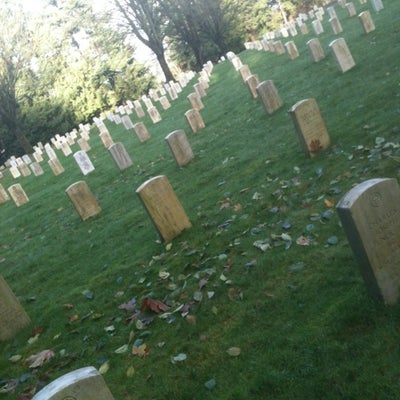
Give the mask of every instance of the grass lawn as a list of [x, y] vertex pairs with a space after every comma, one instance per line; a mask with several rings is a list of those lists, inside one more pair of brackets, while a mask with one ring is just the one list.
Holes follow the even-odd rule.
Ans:
[[[193, 135], [183, 115], [190, 108], [186, 96], [193, 91], [194, 79], [166, 111], [161, 112], [163, 120], [153, 125], [147, 117], [143, 120], [151, 133], [150, 140], [141, 144], [133, 132], [106, 121], [115, 142], [123, 142], [134, 165], [121, 173], [98, 138], [98, 128], [92, 127], [89, 155], [96, 169], [84, 178], [72, 157], [58, 156], [66, 172], [55, 177], [45, 161], [42, 165], [45, 175], [13, 180], [7, 171], [0, 182], [6, 188], [17, 182], [22, 185], [31, 202], [18, 208], [10, 201], [0, 206], [0, 271], [33, 321], [12, 340], [0, 343], [0, 399], [27, 399], [40, 388], [65, 373], [88, 365], [100, 369], [115, 399], [370, 399], [399, 399], [400, 384], [400, 305], [389, 307], [369, 297], [334, 207], [343, 195], [359, 182], [376, 177], [398, 178], [400, 173], [400, 2], [387, 0], [380, 14], [370, 11], [377, 30], [366, 36], [357, 17], [349, 18], [347, 11], [336, 6], [346, 40], [357, 66], [342, 75], [329, 51], [329, 43], [335, 39], [325, 15], [324, 32], [319, 38], [327, 57], [318, 63], [311, 62], [306, 43], [314, 34], [285, 39], [295, 41], [301, 57], [294, 60], [268, 52], [249, 50], [238, 55], [261, 80], [273, 79], [285, 106], [269, 116], [257, 99], [253, 99], [229, 60], [215, 65], [201, 114], [207, 127]], [[167, 176], [193, 225], [170, 243], [161, 242], [135, 191], [144, 181], [157, 175]], [[299, 100], [315, 97], [331, 138], [330, 148], [311, 159], [304, 156], [288, 111]], [[64, 192], [67, 186], [84, 179], [98, 200], [103, 212], [83, 223]], [[177, 129], [185, 129], [196, 158], [184, 168], [177, 167], [166, 144], [164, 136]], [[28, 357], [49, 349], [55, 356], [38, 368], [29, 368]], [[145, 305], [148, 298], [162, 302], [170, 310], [157, 313]], [[307, 247], [295, 243], [301, 235], [309, 240]], [[354, 1], [358, 13], [370, 7]]]

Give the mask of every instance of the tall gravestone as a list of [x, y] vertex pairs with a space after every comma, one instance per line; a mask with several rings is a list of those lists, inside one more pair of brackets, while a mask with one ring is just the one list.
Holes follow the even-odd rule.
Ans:
[[87, 152], [91, 150], [91, 148], [87, 140], [82, 137], [76, 142], [81, 150]]
[[165, 137], [165, 139], [178, 166], [183, 166], [189, 163], [194, 157], [194, 155], [186, 135], [183, 130], [176, 130], [171, 133]]
[[29, 202], [29, 199], [25, 192], [20, 184], [13, 184], [15, 185], [11, 185], [8, 189], [8, 191], [16, 206], [19, 207]]
[[200, 98], [206, 97], [206, 92], [201, 83], [196, 83], [198, 84], [193, 85], [193, 87], [195, 91], [195, 93], [197, 93]]
[[243, 65], [239, 68], [239, 72], [241, 76], [243, 82], [245, 83], [247, 78], [251, 75], [251, 73], [250, 69], [248, 65]]
[[133, 124], [131, 119], [130, 119], [129, 115], [123, 115], [121, 119], [124, 126], [126, 130], [132, 129], [133, 128]]
[[363, 29], [366, 34], [367, 34], [375, 30], [375, 25], [372, 19], [370, 12], [367, 10], [365, 11], [360, 13], [359, 15], [359, 19]]
[[340, 71], [344, 73], [352, 69], [356, 65], [354, 60], [344, 38], [340, 38], [331, 42], [329, 46], [335, 58]]
[[22, 329], [30, 324], [30, 319], [20, 303], [2, 276], [0, 274], [0, 341], [10, 340]]
[[289, 113], [292, 119], [303, 150], [307, 156], [312, 157], [329, 146], [330, 142], [330, 138], [324, 122], [321, 115], [318, 105], [315, 99], [305, 99], [298, 102], [290, 109]]
[[335, 35], [339, 34], [344, 31], [343, 30], [342, 26], [338, 18], [337, 17], [333, 17], [329, 19], [329, 22], [331, 26], [332, 30]]
[[136, 192], [143, 204], [162, 239], [169, 242], [184, 230], [192, 226], [184, 210], [166, 176], [158, 176], [148, 180], [139, 187]]
[[250, 93], [253, 98], [257, 98], [258, 97], [257, 88], [258, 84], [259, 86], [259, 79], [258, 75], [254, 74], [256, 75], [252, 75], [247, 78], [246, 83]]
[[290, 41], [285, 43], [285, 47], [289, 56], [290, 59], [293, 60], [299, 57], [299, 53], [296, 45], [294, 41]]
[[88, 155], [85, 151], [80, 150], [73, 154], [73, 156], [81, 171], [84, 176], [94, 171], [95, 169]]
[[365, 181], [351, 189], [340, 201], [337, 206], [337, 212], [351, 248], [358, 263], [368, 291], [372, 296], [382, 299], [386, 303], [390, 305], [397, 303], [400, 295], [400, 187], [395, 179], [379, 178]]
[[138, 118], [143, 118], [145, 117], [145, 113], [141, 104], [138, 99], [134, 101], [134, 106], [135, 112]]
[[285, 47], [282, 42], [283, 41], [278, 40], [278, 41], [273, 42], [274, 48], [275, 53], [278, 55], [282, 55], [286, 53], [286, 51]]
[[153, 123], [157, 123], [161, 121], [162, 120], [161, 116], [158, 111], [156, 107], [154, 107], [154, 106], [147, 109], [148, 113]]
[[113, 159], [117, 166], [121, 171], [126, 169], [133, 165], [132, 161], [123, 144], [121, 143], [115, 143], [109, 147], [109, 151]]
[[204, 105], [202, 101], [200, 96], [197, 93], [193, 92], [188, 95], [187, 98], [192, 108], [195, 109], [199, 110], [199, 111], [204, 108]]
[[172, 106], [171, 105], [169, 101], [166, 96], [161, 96], [159, 99], [160, 104], [163, 109], [163, 110], [167, 110], [168, 109]]
[[272, 114], [280, 108], [282, 107], [283, 103], [275, 86], [273, 80], [262, 81], [257, 87], [256, 90], [262, 102], [265, 109], [268, 114]]
[[312, 21], [312, 26], [314, 31], [317, 36], [322, 34], [323, 32], [324, 34], [324, 29], [322, 24], [320, 20], [319, 19], [315, 19], [317, 20]]
[[58, 378], [46, 386], [35, 395], [31, 400], [114, 400], [114, 399], [101, 374], [93, 367], [86, 367], [70, 372]]
[[102, 211], [95, 197], [90, 190], [86, 182], [82, 181], [79, 181], [69, 186], [66, 190], [66, 193], [82, 220], [84, 221], [91, 217], [96, 215]]
[[196, 109], [191, 109], [186, 112], [185, 115], [190, 127], [194, 133], [204, 128], [205, 128], [205, 124], [198, 110]]
[[138, 122], [133, 126], [136, 135], [140, 142], [144, 142], [150, 139], [150, 134], [143, 122]]
[[320, 61], [325, 58], [325, 54], [320, 42], [318, 38], [313, 38], [308, 41], [307, 44], [308, 49], [311, 56], [312, 60], [316, 63]]
[[48, 159], [48, 164], [50, 167], [54, 175], [57, 176], [63, 173], [64, 171], [64, 169], [60, 162], [58, 158], [53, 158], [49, 160]]
[[34, 162], [30, 164], [30, 167], [32, 171], [35, 176], [39, 176], [44, 174], [44, 172], [41, 166], [38, 162]]
[[111, 135], [108, 131], [104, 131], [99, 134], [99, 137], [105, 148], [107, 149], [114, 143]]
[[11, 166], [10, 168], [9, 166], [9, 171], [13, 178], [15, 179], [21, 176], [21, 172], [19, 170], [16, 166]]

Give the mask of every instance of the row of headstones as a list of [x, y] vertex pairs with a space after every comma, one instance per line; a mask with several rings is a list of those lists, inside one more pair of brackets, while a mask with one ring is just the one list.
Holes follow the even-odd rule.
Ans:
[[[321, 7], [314, 6], [314, 10], [310, 10], [309, 14], [299, 14], [295, 21], [290, 22], [282, 26], [280, 30], [264, 33], [262, 40], [258, 40], [244, 43], [246, 49], [251, 50], [260, 50], [276, 52], [278, 54], [284, 54], [284, 47], [279, 43], [281, 38], [285, 38], [297, 36], [299, 28], [303, 35], [309, 34], [309, 28], [305, 22], [310, 18], [317, 18], [311, 22], [312, 29], [317, 36], [323, 33], [324, 29], [322, 23], [326, 11]], [[329, 22], [334, 34], [338, 34], [342, 32], [342, 28], [333, 4], [326, 9], [329, 16]], [[368, 34], [373, 28], [373, 23], [369, 12], [363, 13], [359, 15], [363, 30]], [[338, 1], [338, 5], [347, 10], [350, 17], [356, 16], [356, 8], [353, 2]], [[371, 0], [371, 6], [377, 13], [383, 9], [382, 0]], [[365, 4], [368, 0], [359, 0], [360, 4]]]

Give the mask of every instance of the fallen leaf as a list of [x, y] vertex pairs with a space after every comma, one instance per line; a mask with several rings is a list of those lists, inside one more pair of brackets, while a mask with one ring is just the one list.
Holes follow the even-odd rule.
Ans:
[[123, 310], [130, 311], [134, 309], [135, 309], [136, 305], [136, 298], [134, 297], [126, 303], [121, 304], [118, 308]]
[[149, 350], [146, 344], [142, 343], [144, 344], [142, 344], [138, 346], [133, 346], [132, 349], [132, 354], [135, 355], [136, 355], [142, 358], [148, 355], [149, 351]]
[[51, 360], [51, 359], [54, 355], [54, 351], [47, 349], [42, 351], [27, 358], [25, 361], [29, 368], [36, 368], [40, 367], [45, 363]]
[[329, 208], [331, 208], [335, 206], [335, 204], [334, 200], [330, 200], [325, 198], [324, 201], [325, 205]]
[[204, 384], [207, 389], [210, 390], [214, 389], [216, 385], [216, 380], [213, 378], [211, 379]]
[[133, 377], [133, 376], [135, 373], [135, 368], [132, 366], [131, 366], [127, 369], [126, 374], [126, 375], [128, 378]]
[[100, 365], [98, 372], [99, 370], [99, 373], [103, 375], [108, 372], [108, 371], [110, 367], [109, 361], [104, 362], [101, 366]]
[[167, 305], [162, 302], [161, 301], [149, 298], [144, 298], [141, 305], [141, 310], [142, 312], [148, 309], [149, 309], [156, 313], [164, 312], [170, 309]]
[[238, 347], [232, 347], [230, 348], [226, 351], [228, 355], [233, 356], [231, 357], [236, 357], [240, 355], [241, 351], [242, 350]]
[[310, 240], [303, 236], [300, 236], [298, 239], [297, 237], [296, 244], [304, 246], [306, 246], [310, 245]]
[[20, 355], [15, 355], [11, 356], [8, 360], [13, 363], [15, 363], [21, 360], [22, 356]]
[[175, 364], [177, 362], [181, 362], [186, 360], [187, 359], [187, 355], [184, 353], [179, 353], [179, 354], [173, 357], [172, 356], [171, 362]]
[[114, 351], [117, 354], [122, 354], [127, 352], [128, 350], [128, 346], [129, 348], [128, 344], [126, 344], [118, 348]]

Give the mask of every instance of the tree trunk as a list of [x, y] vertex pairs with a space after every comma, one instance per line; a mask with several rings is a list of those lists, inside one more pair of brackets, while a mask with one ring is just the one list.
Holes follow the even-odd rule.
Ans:
[[160, 54], [156, 54], [157, 60], [164, 74], [166, 81], [166, 82], [173, 81], [175, 80], [171, 71], [166, 61], [164, 53], [158, 53]]

